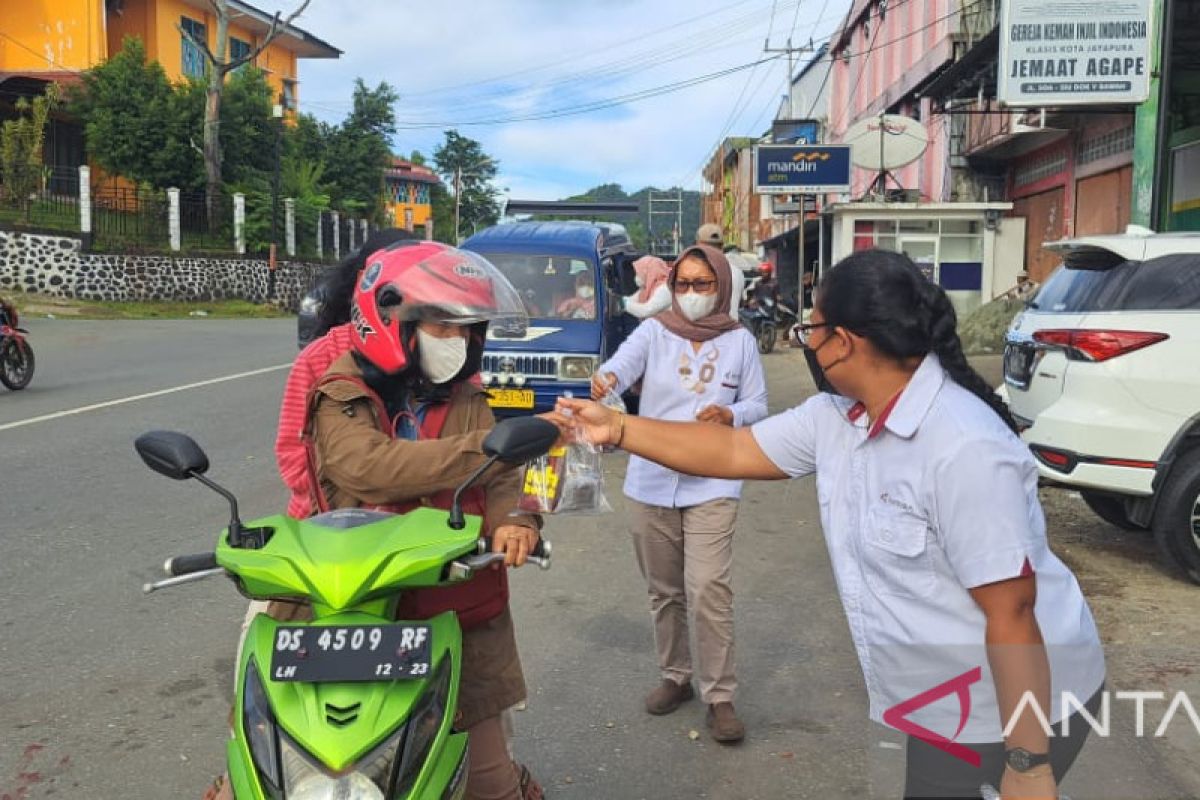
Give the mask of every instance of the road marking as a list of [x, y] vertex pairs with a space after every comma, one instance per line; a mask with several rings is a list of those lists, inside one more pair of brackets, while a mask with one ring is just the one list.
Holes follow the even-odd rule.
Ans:
[[292, 364], [288, 363], [220, 377], [127, 397], [38, 416], [8, 423], [0, 424], [0, 431], [6, 430], [48, 421], [68, 416], [81, 414], [116, 406], [240, 379], [290, 368]]

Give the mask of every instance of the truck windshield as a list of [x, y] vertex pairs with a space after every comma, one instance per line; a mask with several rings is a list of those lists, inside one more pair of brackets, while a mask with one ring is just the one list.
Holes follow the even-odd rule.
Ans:
[[531, 318], [592, 320], [596, 318], [596, 301], [595, 270], [590, 262], [580, 258], [565, 256], [485, 253], [485, 257], [501, 271], [518, 291]]

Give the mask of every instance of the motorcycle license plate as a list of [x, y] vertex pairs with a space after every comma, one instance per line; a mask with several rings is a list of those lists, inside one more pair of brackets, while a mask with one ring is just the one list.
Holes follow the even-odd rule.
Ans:
[[488, 402], [491, 407], [532, 409], [535, 403], [534, 390], [522, 389], [490, 389]]
[[425, 678], [431, 670], [431, 627], [427, 625], [399, 623], [391, 625], [367, 626], [281, 626], [276, 629], [270, 674], [273, 681], [330, 682], [386, 681]]

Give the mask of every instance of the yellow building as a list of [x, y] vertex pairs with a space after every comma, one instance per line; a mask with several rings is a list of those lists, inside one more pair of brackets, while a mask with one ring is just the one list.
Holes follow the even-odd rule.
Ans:
[[438, 176], [428, 168], [404, 159], [394, 158], [391, 165], [385, 172], [386, 209], [389, 218], [395, 227], [411, 230], [424, 225], [432, 216], [431, 193], [432, 187], [440, 182]]
[[[186, 29], [215, 51], [216, 21], [208, 0], [0, 0], [0, 116], [16, 97], [39, 94], [47, 81], [69, 83], [78, 79], [78, 73], [104, 61], [119, 49], [125, 36], [134, 35], [144, 42], [148, 58], [161, 62], [171, 80], [205, 76], [205, 58], [198, 47], [181, 32]], [[265, 72], [268, 82], [286, 109], [294, 112], [298, 106], [298, 60], [308, 58], [338, 58], [342, 52], [295, 25], [287, 27], [258, 57], [254, 64]], [[273, 15], [240, 0], [228, 0], [231, 17], [227, 55], [234, 59], [255, 47], [267, 35]], [[58, 165], [76, 165], [83, 162], [81, 132], [59, 122], [48, 132], [46, 162]], [[295, 3], [273, 0], [285, 14]]]

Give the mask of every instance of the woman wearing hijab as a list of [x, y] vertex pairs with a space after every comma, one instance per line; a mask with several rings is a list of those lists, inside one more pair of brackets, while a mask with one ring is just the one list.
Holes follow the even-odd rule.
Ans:
[[[702, 701], [708, 706], [707, 725], [716, 742], [733, 743], [742, 740], [745, 730], [732, 705], [736, 686], [733, 645], [732, 543], [742, 481], [691, 477], [635, 456], [630, 459], [624, 490], [631, 506], [633, 539], [639, 566], [648, 585], [661, 682], [645, 699], [646, 711], [658, 715], [671, 713], [693, 696], [692, 679], [695, 674]], [[700, 244], [687, 249], [672, 266], [667, 282], [672, 294], [670, 308], [641, 323], [593, 379], [592, 394], [597, 398], [612, 390], [620, 393], [642, 380], [640, 414], [650, 418], [737, 427], [754, 423], [767, 415], [767, 394], [762, 365], [752, 335], [729, 316], [734, 302], [731, 265], [718, 249]], [[694, 624], [697, 649], [695, 671], [689, 646], [689, 610]]]

